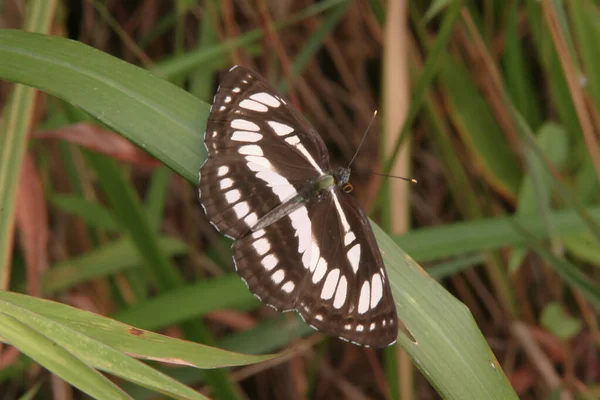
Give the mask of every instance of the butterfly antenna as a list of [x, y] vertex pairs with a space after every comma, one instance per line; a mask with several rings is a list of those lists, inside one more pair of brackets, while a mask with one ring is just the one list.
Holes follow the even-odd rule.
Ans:
[[349, 169], [351, 165], [355, 159], [366, 137], [368, 132], [374, 121], [377, 115], [378, 110], [375, 110], [371, 119], [362, 137], [360, 142], [354, 155], [349, 163], [347, 168]]
[[398, 176], [386, 174], [379, 173], [371, 171], [368, 172], [371, 174], [376, 175], [384, 177], [399, 179], [413, 183], [417, 183], [418, 182], [417, 180], [413, 178], [409, 178]]
[[[349, 169], [351, 165], [355, 159], [370, 129], [379, 111], [375, 110], [371, 119], [362, 137], [360, 142], [354, 155], [349, 163], [347, 168]], [[378, 172], [368, 171], [372, 174], [380, 176], [399, 179], [407, 181], [413, 183], [417, 183], [416, 179], [397, 176], [385, 174], [377, 173]]]

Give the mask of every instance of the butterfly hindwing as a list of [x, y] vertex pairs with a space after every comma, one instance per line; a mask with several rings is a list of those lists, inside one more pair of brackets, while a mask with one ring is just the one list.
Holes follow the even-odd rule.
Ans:
[[208, 152], [208, 158], [200, 170], [200, 200], [210, 221], [223, 233], [233, 238], [241, 238], [263, 216], [278, 205], [294, 196], [305, 183], [329, 167], [328, 153], [321, 138], [298, 112], [286, 103], [264, 79], [250, 70], [238, 66], [231, 70], [222, 81], [213, 102], [205, 134], [205, 142]]
[[321, 331], [358, 344], [374, 347], [382, 347], [392, 344], [397, 338], [396, 310], [381, 257], [367, 219], [354, 198], [336, 189], [332, 189], [317, 200], [311, 201], [265, 228], [236, 241], [233, 246], [233, 255], [238, 273], [246, 282], [250, 290], [264, 302], [281, 311], [297, 309], [308, 324]]
[[[398, 324], [396, 310], [383, 260], [367, 217], [355, 198], [340, 190], [331, 190], [333, 206], [322, 206], [315, 209], [312, 218], [323, 226], [321, 229], [326, 231], [331, 225], [330, 234], [320, 234], [323, 242], [321, 256], [328, 262], [327, 276], [323, 278], [325, 283], [319, 297], [324, 314], [332, 311], [325, 299], [331, 296], [332, 290], [330, 274], [335, 274], [335, 268], [340, 270], [340, 279], [332, 296], [334, 315], [339, 320], [333, 321], [329, 318], [317, 321], [318, 310], [310, 314], [314, 319], [310, 324], [321, 331], [333, 322], [338, 336], [353, 343], [373, 347], [381, 347], [388, 346], [396, 341], [398, 334]], [[343, 290], [343, 283], [347, 284], [347, 290]], [[342, 282], [342, 275], [348, 280]], [[337, 212], [330, 212], [333, 207]], [[318, 264], [314, 276], [318, 272]]]
[[303, 284], [307, 271], [301, 267], [302, 257], [298, 250], [300, 244], [310, 240], [310, 221], [306, 221], [299, 229], [293, 221], [302, 218], [308, 218], [307, 208], [303, 206], [290, 214], [274, 222], [268, 226], [234, 242], [232, 247], [233, 257], [237, 272], [247, 284], [251, 292], [257, 296], [260, 300], [280, 311], [295, 310], [298, 296], [304, 289]]

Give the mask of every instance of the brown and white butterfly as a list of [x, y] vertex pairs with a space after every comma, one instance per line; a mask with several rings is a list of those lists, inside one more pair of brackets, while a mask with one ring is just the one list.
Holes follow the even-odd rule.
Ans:
[[235, 65], [223, 78], [213, 102], [204, 139], [209, 156], [200, 170], [200, 200], [208, 218], [219, 231], [233, 239], [233, 258], [237, 271], [254, 295], [270, 306], [281, 311], [297, 310], [307, 323], [320, 331], [363, 346], [382, 347], [395, 343], [398, 335], [397, 313], [380, 251], [366, 215], [354, 197], [344, 191], [350, 176], [349, 168], [331, 168], [327, 150], [321, 137], [299, 112], [271, 87], [266, 80], [251, 70]]

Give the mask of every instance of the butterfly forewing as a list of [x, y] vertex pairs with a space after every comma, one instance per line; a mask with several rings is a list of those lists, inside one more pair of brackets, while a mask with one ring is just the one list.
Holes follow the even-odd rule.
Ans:
[[215, 96], [205, 134], [205, 142], [209, 157], [200, 170], [200, 200], [210, 221], [223, 233], [233, 238], [241, 238], [262, 217], [281, 203], [295, 196], [307, 181], [321, 174], [323, 170], [329, 168], [328, 154], [322, 140], [312, 129], [303, 117], [285, 102], [265, 80], [251, 71], [242, 67], [235, 67], [225, 76]]
[[254, 294], [267, 304], [281, 311], [297, 310], [310, 325], [321, 331], [361, 345], [383, 347], [395, 342], [398, 332], [396, 310], [381, 255], [366, 216], [354, 198], [339, 188], [345, 182], [330, 170], [328, 154], [321, 138], [300, 114], [290, 105], [262, 78], [250, 70], [235, 66], [226, 74], [214, 99], [205, 134], [205, 143], [209, 156], [200, 172], [200, 199], [209, 220], [223, 233], [234, 239], [233, 256], [237, 271]]

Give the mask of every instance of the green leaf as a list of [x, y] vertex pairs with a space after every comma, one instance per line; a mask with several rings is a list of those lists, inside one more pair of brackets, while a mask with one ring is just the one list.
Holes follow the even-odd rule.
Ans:
[[429, 6], [429, 7], [426, 12], [424, 18], [427, 22], [434, 18], [446, 8], [454, 1], [460, 1], [458, 0], [433, 0]]
[[[27, 149], [28, 138], [34, 117], [35, 96], [35, 90], [18, 85], [16, 85], [0, 117], [0, 254], [0, 288], [5, 288], [9, 286], [8, 280], [11, 274], [9, 270], [12, 253], [13, 233], [18, 185], [21, 169]], [[58, 0], [33, 0], [28, 3], [25, 24], [25, 30], [32, 32], [49, 32]]]
[[583, 325], [581, 321], [568, 315], [561, 304], [557, 302], [550, 302], [543, 310], [540, 319], [542, 326], [558, 337], [564, 340], [568, 340], [578, 334], [581, 330]]
[[574, 155], [577, 158], [570, 160], [576, 163], [584, 159], [581, 155], [583, 152], [587, 152], [583, 147], [583, 137], [577, 116], [561, 65], [552, 40], [552, 36], [544, 19], [541, 7], [541, 2], [534, 0], [528, 0], [525, 2], [527, 18], [534, 41], [534, 49], [538, 51], [540, 62], [544, 71], [547, 76], [548, 87], [550, 88], [550, 95], [546, 97], [554, 106], [558, 115], [560, 124], [571, 134], [570, 138], [576, 142]]
[[[272, 319], [262, 321], [256, 327], [243, 331], [233, 333], [218, 341], [218, 347], [227, 350], [252, 354], [266, 353], [275, 351], [287, 345], [293, 340], [314, 333], [314, 330], [305, 324], [297, 313], [286, 313]], [[202, 378], [194, 368], [171, 368], [158, 366], [158, 369], [181, 382], [190, 385], [197, 386], [203, 382]], [[154, 398], [154, 395], [149, 390], [129, 383], [125, 383], [121, 386], [136, 399]]]
[[577, 39], [579, 54], [583, 62], [585, 76], [582, 76], [582, 80], [589, 89], [589, 92], [596, 105], [597, 109], [600, 108], [600, 72], [597, 67], [600, 63], [600, 55], [598, 51], [598, 39], [600, 36], [600, 13], [596, 4], [588, 0], [564, 2], [569, 9], [572, 22], [571, 26]]
[[[526, 227], [531, 234], [538, 238], [546, 238], [549, 234], [542, 216], [536, 215], [504, 217], [497, 217], [468, 222], [462, 222], [435, 227], [422, 228], [395, 237], [396, 243], [409, 253], [417, 260], [424, 262], [454, 256], [469, 254], [477, 251], [488, 250], [517, 245], [528, 245], [528, 239], [515, 230], [514, 223]], [[555, 211], [550, 214], [550, 218], [556, 231], [561, 238], [587, 231], [587, 225], [575, 211]], [[600, 219], [600, 206], [587, 209], [591, 218]]]
[[118, 218], [120, 224], [129, 235], [143, 261], [141, 265], [148, 276], [153, 277], [157, 285], [163, 290], [171, 289], [180, 284], [182, 280], [178, 272], [165, 253], [158, 244], [158, 237], [146, 213], [139, 200], [137, 194], [115, 162], [101, 155], [88, 152], [87, 157], [97, 174], [99, 183]]
[[510, 148], [502, 131], [488, 105], [473, 82], [465, 65], [456, 61], [446, 54], [440, 61], [440, 76], [448, 96], [451, 116], [460, 135], [469, 149], [473, 162], [493, 187], [507, 197], [512, 198], [516, 197], [521, 176], [521, 172], [514, 154]]
[[[197, 101], [193, 96], [139, 68], [79, 42], [56, 37], [9, 30], [0, 30], [0, 67], [3, 71], [1, 78], [30, 85], [34, 75], [37, 88], [78, 106], [117, 132], [129, 132], [128, 139], [163, 161], [167, 160], [170, 167], [189, 181], [197, 181], [197, 174], [190, 174], [189, 165], [200, 167], [205, 157], [201, 133], [208, 117], [209, 105]], [[164, 107], [164, 102], [169, 102], [171, 107]]]
[[579, 234], [566, 236], [562, 238], [565, 245], [569, 252], [574, 256], [599, 268], [600, 268], [600, 247], [594, 236], [588, 232], [584, 232]]
[[[74, 329], [63, 324], [58, 321], [48, 318], [7, 301], [3, 299], [0, 303], [0, 310], [30, 327], [80, 360], [86, 365], [120, 377], [146, 387], [165, 393], [188, 399], [206, 399], [190, 388], [153, 369], [147, 365], [101, 342], [81, 333], [81, 329]], [[76, 369], [75, 365], [65, 365], [71, 369]], [[90, 376], [95, 377], [95, 371], [90, 371]], [[82, 317], [86, 314], [80, 311]], [[57, 373], [55, 366], [53, 372]], [[17, 303], [19, 299], [14, 299]]]
[[[57, 264], [42, 273], [42, 286], [44, 294], [50, 294], [66, 290], [78, 284], [91, 280], [109, 276], [117, 272], [122, 272], [134, 268], [138, 268], [142, 261], [138, 252], [130, 240], [123, 238], [94, 249], [82, 255]], [[158, 244], [168, 257], [187, 253], [187, 246], [177, 238], [159, 237]]]
[[[0, 291], [0, 311], [12, 314], [16, 318], [35, 321], [37, 317], [29, 314], [25, 315], [25, 311], [45, 317], [48, 323], [57, 324], [54, 329], [62, 326], [119, 351], [140, 359], [159, 360], [169, 363], [192, 366], [203, 369], [245, 365], [271, 359], [275, 355], [247, 355], [235, 353], [187, 341], [169, 337], [137, 328], [106, 317], [77, 309], [63, 304], [15, 293]], [[23, 317], [18, 315], [19, 310], [23, 311]], [[57, 336], [56, 340], [63, 340]]]
[[[115, 399], [131, 399], [109, 380], [77, 358], [61, 346], [59, 346], [52, 340], [16, 318], [3, 311], [0, 314], [0, 338], [7, 343], [11, 344], [24, 353], [55, 374], [94, 398]], [[1, 303], [0, 309], [4, 309]]]
[[247, 289], [237, 274], [231, 274], [220, 277], [204, 280], [197, 283], [182, 287], [177, 290], [162, 294], [150, 300], [144, 301], [130, 307], [125, 310], [114, 315], [116, 319], [135, 326], [150, 330], [157, 330], [199, 317], [209, 312], [231, 308], [241, 310], [251, 310], [257, 308], [260, 303]]
[[545, 259], [548, 264], [565, 282], [581, 292], [584, 297], [589, 300], [596, 309], [600, 309], [600, 285], [596, 282], [585, 275], [579, 269], [566, 259], [557, 257], [549, 251], [529, 232], [524, 228], [515, 223], [515, 228], [522, 236], [526, 237], [530, 245], [538, 255]]
[[62, 211], [80, 218], [89, 226], [113, 232], [118, 230], [118, 225], [112, 212], [101, 204], [95, 201], [91, 201], [76, 195], [61, 195], [57, 194], [50, 197], [50, 202]]
[[514, 1], [509, 6], [506, 30], [506, 47], [503, 59], [503, 63], [506, 87], [514, 106], [523, 116], [533, 130], [537, 130], [540, 123], [541, 118], [533, 74], [530, 69], [530, 55], [526, 51], [525, 44], [522, 40], [519, 29], [519, 1]]
[[35, 400], [41, 386], [41, 382], [39, 382], [32, 387], [24, 394], [20, 397], [19, 398], [18, 400]]
[[[531, 152], [526, 152], [527, 172], [520, 186], [516, 216], [539, 214], [545, 219], [551, 209], [552, 201], [553, 177], [538, 157]], [[556, 169], [560, 171], [565, 167], [568, 154], [568, 135], [561, 126], [551, 123], [547, 123], [540, 128], [536, 141], [540, 149]], [[526, 247], [514, 247], [509, 260], [509, 269], [512, 273], [516, 272], [526, 254]], [[546, 229], [550, 235], [555, 233], [553, 227], [547, 223]]]

